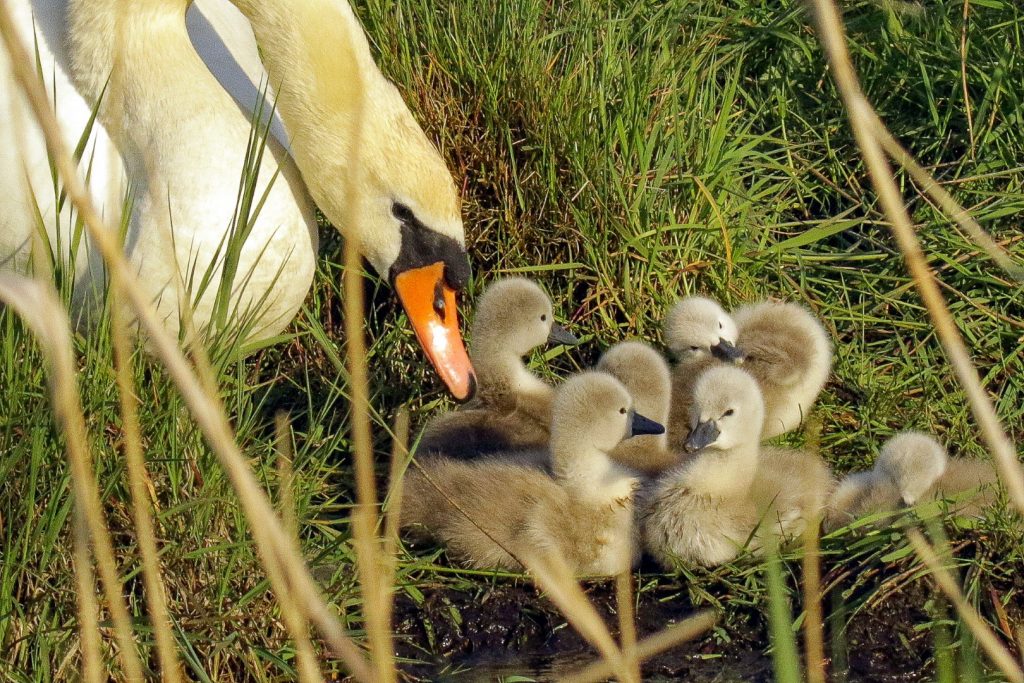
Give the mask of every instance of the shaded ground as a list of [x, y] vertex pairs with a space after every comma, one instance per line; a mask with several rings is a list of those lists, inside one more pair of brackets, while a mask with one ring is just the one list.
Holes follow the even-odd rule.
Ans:
[[[495, 680], [515, 674], [548, 681], [591, 661], [595, 655], [552, 604], [527, 583], [499, 579], [473, 589], [453, 588], [439, 584], [416, 586], [423, 597], [420, 605], [403, 592], [396, 601], [395, 623], [399, 654], [407, 660], [402, 669], [412, 679], [474, 681]], [[929, 579], [916, 579], [904, 561], [878, 568], [825, 567], [825, 582], [833, 586], [824, 601], [832, 644], [829, 663], [833, 680], [909, 683], [933, 679], [934, 623], [950, 613]], [[772, 668], [763, 605], [733, 609], [730, 604], [728, 619], [702, 638], [643, 663], [644, 680], [731, 681], [772, 681]], [[664, 576], [640, 592], [636, 606], [640, 638], [684, 619], [696, 611], [680, 579]], [[1024, 577], [1012, 570], [1002, 577], [985, 576], [978, 583], [979, 604], [993, 622], [1014, 633], [1024, 625]], [[587, 584], [588, 595], [613, 630], [616, 623], [614, 587], [610, 581]], [[972, 537], [958, 543], [958, 557], [968, 556], [982, 547], [985, 537]]]

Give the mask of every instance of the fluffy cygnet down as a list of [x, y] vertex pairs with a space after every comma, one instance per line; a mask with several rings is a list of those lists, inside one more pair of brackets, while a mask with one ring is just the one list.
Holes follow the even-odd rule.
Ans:
[[764, 403], [756, 380], [743, 369], [725, 365], [710, 368], [701, 374], [694, 386], [689, 435], [685, 445], [697, 453], [658, 479], [642, 502], [641, 523], [645, 547], [667, 568], [679, 562], [712, 566], [733, 560], [743, 547], [758, 549], [765, 532], [787, 537], [801, 532], [808, 520], [817, 520], [833, 485], [830, 472], [821, 459], [803, 451], [760, 447], [764, 416]]
[[633, 502], [638, 480], [633, 472], [613, 462], [608, 455], [623, 439], [664, 431], [662, 426], [634, 412], [632, 398], [620, 382], [604, 372], [586, 372], [571, 378], [558, 389], [554, 403], [550, 451], [552, 474], [499, 455], [468, 461], [436, 456], [423, 460], [421, 469], [407, 472], [401, 526], [420, 530], [444, 543], [451, 554], [472, 567], [520, 569], [520, 558], [556, 553], [562, 556], [576, 573], [586, 575], [610, 575], [629, 569], [637, 559], [639, 550], [635, 532]]
[[922, 432], [904, 431], [890, 438], [883, 446], [872, 470], [852, 474], [843, 479], [830, 502], [826, 523], [828, 529], [840, 528], [864, 516], [894, 511], [926, 501], [952, 498], [950, 510], [957, 515], [978, 517], [997, 497], [997, 473], [991, 462], [969, 458], [949, 458], [945, 449], [933, 436]]
[[534, 448], [546, 448], [550, 434], [551, 411], [554, 389], [527, 369], [522, 358], [544, 343], [576, 344], [579, 340], [555, 322], [550, 298], [533, 282], [523, 278], [508, 278], [492, 283], [480, 299], [473, 319], [471, 357], [476, 372], [477, 386], [474, 398], [463, 407], [439, 416], [429, 422], [419, 443], [419, 453], [441, 452], [450, 457], [468, 458], [501, 451]]
[[[627, 341], [612, 346], [601, 357], [596, 368], [615, 376], [627, 389], [633, 398], [635, 411], [665, 425], [669, 415], [671, 384], [668, 365], [662, 355], [647, 344], [637, 341]], [[647, 475], [659, 474], [679, 463], [681, 458], [680, 452], [668, 448], [667, 434], [634, 437], [622, 442], [610, 453], [613, 460]]]
[[769, 438], [795, 429], [807, 415], [830, 374], [832, 359], [832, 344], [823, 327], [807, 310], [797, 304], [765, 301], [740, 307], [731, 317], [715, 301], [702, 297], [689, 297], [679, 301], [671, 308], [664, 325], [665, 342], [679, 361], [672, 374], [672, 403], [668, 426], [670, 445], [685, 439], [694, 383], [703, 370], [722, 363], [740, 363], [757, 379], [765, 404], [765, 420], [762, 438]]

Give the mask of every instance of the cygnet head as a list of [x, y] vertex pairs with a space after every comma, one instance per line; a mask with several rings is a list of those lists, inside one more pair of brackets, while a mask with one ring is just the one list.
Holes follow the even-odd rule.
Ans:
[[635, 410], [646, 416], [663, 421], [667, 419], [668, 415], [671, 387], [670, 373], [664, 358], [655, 349], [644, 343], [637, 341], [627, 341], [612, 346], [601, 356], [596, 369], [609, 373], [621, 382], [633, 397]]
[[562, 473], [572, 465], [564, 461], [567, 451], [597, 451], [607, 454], [624, 439], [644, 434], [664, 434], [664, 426], [634, 411], [632, 398], [623, 384], [606, 372], [588, 371], [574, 376], [562, 384], [557, 391], [552, 410], [551, 446], [555, 473]]
[[691, 431], [684, 445], [687, 450], [692, 452], [704, 449], [726, 450], [745, 445], [752, 444], [756, 446], [763, 428], [765, 409], [762, 395], [757, 383], [751, 375], [738, 367], [722, 365], [710, 368], [701, 374], [694, 386], [690, 417]]
[[947, 453], [941, 444], [933, 437], [925, 433], [908, 431], [900, 433], [890, 438], [883, 446], [875, 466], [876, 471], [891, 479], [899, 491], [905, 505], [915, 505], [944, 473], [947, 465]]
[[681, 362], [709, 355], [712, 355], [726, 362], [738, 362], [743, 360], [743, 352], [736, 347], [738, 330], [734, 321], [717, 302], [705, 297], [694, 296], [685, 298], [675, 303], [671, 308], [665, 320], [663, 334], [666, 345]]
[[527, 279], [515, 277], [499, 280], [490, 285], [481, 297], [477, 305], [473, 323], [473, 336], [474, 350], [483, 350], [487, 353], [503, 352], [520, 358], [544, 343], [577, 344], [578, 339], [555, 322], [550, 299], [537, 284]]

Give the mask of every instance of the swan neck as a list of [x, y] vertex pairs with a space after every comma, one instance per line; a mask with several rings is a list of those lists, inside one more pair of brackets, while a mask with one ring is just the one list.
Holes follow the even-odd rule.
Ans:
[[277, 94], [276, 107], [289, 131], [292, 152], [300, 169], [318, 169], [315, 174], [303, 174], [315, 198], [335, 195], [342, 189], [340, 179], [345, 175], [345, 155], [329, 154], [327, 150], [348, 149], [362, 125], [364, 94], [373, 78], [382, 78], [376, 68], [365, 35], [346, 0], [301, 0], [285, 3], [271, 3], [264, 0], [231, 0], [250, 22], [273, 88]]

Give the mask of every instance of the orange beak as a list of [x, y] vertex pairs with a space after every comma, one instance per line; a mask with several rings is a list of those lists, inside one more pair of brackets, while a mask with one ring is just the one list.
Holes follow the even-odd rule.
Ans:
[[475, 390], [475, 375], [460, 333], [454, 290], [444, 280], [444, 262], [403, 271], [394, 277], [394, 285], [400, 300], [412, 324], [419, 341], [436, 371], [456, 399], [460, 401], [468, 400]]

